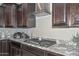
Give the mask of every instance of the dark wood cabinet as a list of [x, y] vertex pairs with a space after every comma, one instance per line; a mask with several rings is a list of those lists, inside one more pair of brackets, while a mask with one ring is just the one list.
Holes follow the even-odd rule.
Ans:
[[3, 54], [1, 55], [5, 56], [9, 56], [9, 41], [7, 40], [3, 40], [2, 43], [2, 52]]
[[4, 19], [5, 27], [16, 27], [16, 15], [17, 17], [16, 12], [16, 5], [14, 4], [9, 3], [5, 3], [3, 4], [4, 10], [4, 17], [3, 15]]
[[[35, 54], [31, 52], [31, 47], [30, 49], [31, 46], [26, 45], [22, 44], [22, 55], [25, 56], [37, 56]], [[25, 52], [24, 53], [24, 51], [25, 51]]]
[[[27, 9], [28, 10], [24, 12], [27, 14], [27, 28], [31, 28], [36, 26], [36, 18], [34, 14], [35, 12], [35, 3], [28, 3], [27, 7], [28, 5]], [[25, 4], [24, 10], [26, 10], [26, 6]]]
[[24, 3], [20, 5], [17, 9], [17, 27], [23, 27], [27, 28], [31, 27], [35, 27], [35, 15], [33, 14], [35, 11], [35, 4], [33, 3]]
[[[28, 19], [26, 18], [26, 20], [24, 19], [24, 16], [25, 16], [24, 14], [24, 11], [23, 11], [23, 6], [21, 5], [21, 6], [18, 6], [18, 8], [17, 8], [17, 27], [26, 27], [26, 20]], [[27, 16], [26, 17], [27, 17]]]
[[9, 28], [30, 28], [35, 27], [36, 23], [35, 25], [35, 14], [34, 16], [35, 8], [35, 3], [23, 3], [19, 5], [20, 4], [12, 3], [3, 3], [0, 7], [0, 27]]
[[20, 52], [22, 51], [21, 48], [21, 44], [17, 42], [13, 41], [11, 41], [10, 44], [10, 56], [21, 56], [22, 53]]
[[21, 56], [21, 49], [14, 46], [13, 45], [10, 49], [10, 56]]
[[74, 26], [74, 27], [78, 26], [79, 28], [79, 3], [72, 3], [68, 6], [70, 6], [70, 10], [69, 8], [70, 14], [70, 19], [68, 19], [70, 24], [70, 26]]
[[22, 55], [27, 56], [62, 56], [64, 55], [53, 52], [48, 51], [35, 47], [34, 47], [27, 45], [22, 45]]
[[4, 16], [3, 18], [4, 14], [4, 7], [0, 6], [0, 27], [4, 27]]
[[[30, 53], [36, 56], [64, 56], [62, 54], [58, 54], [59, 53], [50, 52], [42, 49], [44, 49], [36, 48], [36, 47], [28, 46], [28, 45], [22, 45], [22, 49], [23, 49], [22, 51], [23, 51], [22, 55], [27, 56], [29, 55], [30, 56], [31, 56]], [[27, 51], [27, 52], [24, 52], [23, 50]], [[29, 53], [26, 53], [29, 52]]]
[[52, 4], [53, 6], [52, 5], [53, 10], [52, 14], [53, 12], [52, 20], [53, 18], [53, 26], [65, 26], [67, 24], [66, 15], [66, 4], [64, 3], [56, 3]]
[[35, 47], [25, 44], [20, 43], [15, 41], [7, 40], [0, 40], [0, 56], [63, 56], [63, 55], [58, 53], [52, 52], [45, 50]]
[[1, 40], [0, 43], [0, 56], [9, 56], [9, 41], [5, 40]]
[[52, 20], [53, 26], [58, 27], [62, 27], [60, 26], [67, 27], [79, 27], [79, 3], [56, 3], [52, 4], [52, 18], [53, 22]]

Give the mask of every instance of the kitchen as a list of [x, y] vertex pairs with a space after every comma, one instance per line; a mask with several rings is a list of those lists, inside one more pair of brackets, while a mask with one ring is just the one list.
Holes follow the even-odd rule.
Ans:
[[79, 18], [78, 20], [79, 10], [78, 12], [79, 8], [78, 6], [79, 4], [77, 3], [19, 3], [21, 4], [17, 3], [2, 3], [0, 7], [0, 28], [1, 26], [0, 31], [0, 56], [74, 56], [74, 55], [78, 56], [79, 55], [78, 51], [79, 52], [78, 44], [77, 44], [78, 42], [74, 43], [72, 39], [78, 38], [79, 24], [78, 26]]

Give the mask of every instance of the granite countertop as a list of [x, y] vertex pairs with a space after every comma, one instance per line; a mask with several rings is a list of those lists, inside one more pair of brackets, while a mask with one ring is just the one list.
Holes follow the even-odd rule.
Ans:
[[[60, 46], [57, 44], [53, 45], [49, 47], [44, 47], [36, 45], [31, 44], [23, 41], [25, 41], [25, 39], [16, 39], [10, 38], [12, 39], [8, 39], [10, 40], [22, 43], [23, 44], [24, 44], [35, 47], [48, 51], [53, 52], [66, 56], [79, 56], [79, 50], [77, 49], [78, 50], [74, 49], [76, 50], [70, 50], [72, 49], [69, 50], [68, 48]], [[4, 40], [5, 39], [0, 39], [0, 40]], [[73, 48], [73, 47], [72, 46], [72, 48]]]

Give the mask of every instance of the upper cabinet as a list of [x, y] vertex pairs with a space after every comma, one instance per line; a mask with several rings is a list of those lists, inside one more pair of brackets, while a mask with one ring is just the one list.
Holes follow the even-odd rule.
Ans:
[[53, 26], [66, 26], [67, 22], [66, 17], [66, 4], [62, 3], [57, 3], [52, 5], [52, 12], [53, 10], [52, 14], [53, 24]]
[[76, 27], [79, 26], [79, 3], [73, 3], [75, 4], [70, 4], [70, 19], [69, 20], [70, 26]]
[[0, 27], [2, 27], [9, 28], [7, 27], [12, 28], [30, 28], [35, 27], [35, 14], [34, 16], [35, 8], [35, 3], [24, 3], [20, 4], [12, 3], [3, 3], [1, 7], [0, 8]]
[[0, 6], [0, 27], [3, 27], [4, 25], [4, 21], [3, 18], [4, 20], [3, 14], [4, 16], [4, 11], [3, 13], [4, 8]]
[[16, 15], [17, 17], [16, 12], [16, 5], [14, 4], [9, 4], [5, 3], [7, 4], [3, 4], [4, 10], [4, 16], [3, 14], [4, 19], [4, 23], [5, 25], [3, 26], [8, 27], [16, 27]]
[[24, 4], [20, 4], [22, 5], [18, 7], [17, 10], [17, 27], [25, 27], [30, 28], [31, 27], [35, 27], [35, 15], [33, 14], [35, 11], [35, 4], [33, 3], [28, 3], [26, 4], [25, 2]]
[[52, 19], [53, 21], [52, 20], [53, 25], [51, 26], [56, 27], [79, 27], [79, 3], [56, 3], [52, 4]]
[[[35, 11], [35, 3], [28, 3], [28, 7], [27, 8], [29, 10], [26, 11], [27, 15], [27, 20], [28, 18], [27, 23], [27, 27], [29, 28], [37, 26], [36, 25], [35, 14], [34, 15]], [[24, 7], [25, 8], [26, 8], [26, 6]], [[23, 9], [25, 10], [27, 9]]]
[[7, 27], [12, 28], [30, 28], [35, 27], [36, 23], [35, 16], [43, 16], [51, 14], [51, 9], [52, 9], [52, 17], [51, 16], [52, 20], [52, 27], [64, 27], [62, 28], [67, 27], [79, 27], [79, 3], [53, 3], [52, 6], [52, 8], [51, 7], [50, 9], [51, 4], [49, 3], [23, 3], [19, 4], [13, 3], [3, 3], [0, 7], [0, 27], [9, 28]]

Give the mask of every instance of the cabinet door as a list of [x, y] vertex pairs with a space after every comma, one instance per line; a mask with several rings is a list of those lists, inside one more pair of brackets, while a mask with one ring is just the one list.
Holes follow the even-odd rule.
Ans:
[[8, 44], [7, 40], [1, 40], [0, 43], [0, 55], [3, 56], [8, 56], [9, 55], [9, 51]]
[[12, 46], [10, 49], [10, 56], [21, 56], [21, 49], [20, 48], [14, 47]]
[[69, 9], [70, 13], [70, 19], [69, 20], [70, 26], [79, 26], [79, 3], [71, 3], [70, 6], [70, 11]]
[[16, 27], [16, 6], [13, 4], [7, 4], [9, 3], [2, 5], [5, 7], [4, 11], [5, 23], [5, 27]]
[[24, 28], [29, 27], [34, 27], [35, 25], [35, 18], [33, 14], [33, 13], [35, 10], [35, 4], [31, 3], [26, 3], [22, 4], [22, 5], [18, 7], [17, 14], [17, 27], [26, 27]]
[[[27, 17], [27, 27], [30, 28], [35, 27], [36, 24], [34, 12], [35, 12], [35, 4], [33, 3], [28, 3], [26, 8], [26, 4], [24, 4], [24, 12]], [[26, 10], [27, 10], [27, 11], [26, 12]], [[24, 16], [24, 18], [25, 18], [25, 17]]]
[[13, 41], [11, 41], [10, 44], [10, 56], [21, 56], [21, 44], [17, 42]]
[[53, 15], [52, 13], [53, 17], [52, 15], [53, 22], [53, 26], [64, 26], [68, 23], [65, 22], [67, 22], [66, 17], [66, 4], [62, 3], [55, 3], [55, 5], [54, 3], [52, 7], [53, 9], [53, 13], [52, 11]]
[[2, 7], [0, 7], [0, 27], [3, 27], [5, 25], [4, 22], [4, 11], [3, 13], [4, 8]]
[[28, 11], [27, 13], [28, 9], [27, 11], [28, 7], [27, 2], [26, 4], [22, 4], [22, 5], [18, 7], [17, 14], [17, 27], [27, 27], [27, 15]]
[[[27, 22], [23, 20], [23, 15], [24, 17], [23, 12], [23, 7], [22, 4], [19, 8], [18, 6], [17, 13], [17, 27], [21, 27], [25, 26], [26, 27], [26, 25], [23, 25], [26, 23]], [[24, 23], [22, 22], [26, 22]]]
[[2, 55], [4, 56], [8, 56], [9, 55], [9, 51], [8, 44], [7, 40], [3, 40], [2, 43]]

